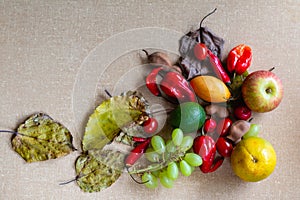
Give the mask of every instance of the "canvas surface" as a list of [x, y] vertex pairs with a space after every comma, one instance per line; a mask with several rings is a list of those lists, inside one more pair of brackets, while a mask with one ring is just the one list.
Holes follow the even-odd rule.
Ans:
[[155, 190], [150, 190], [132, 181], [125, 172], [118, 181], [109, 188], [99, 193], [83, 193], [74, 182], [60, 187], [59, 183], [75, 177], [74, 161], [80, 152], [75, 152], [65, 157], [44, 162], [27, 164], [11, 149], [9, 134], [1, 133], [0, 148], [0, 199], [128, 199], [132, 200], [145, 199], [300, 199], [300, 193], [298, 186], [300, 178], [300, 150], [299, 118], [300, 58], [299, 54], [300, 42], [300, 17], [299, 13], [300, 3], [296, 0], [280, 1], [276, 0], [266, 1], [227, 1], [223, 0], [213, 1], [206, 0], [168, 1], [149, 0], [145, 1], [105, 1], [75, 1], [71, 0], [61, 1], [17, 1], [1, 0], [0, 7], [0, 129], [15, 129], [19, 123], [35, 112], [45, 112], [70, 129], [74, 138], [74, 145], [79, 148], [87, 113], [105, 97], [104, 89], [117, 93], [140, 86], [144, 71], [140, 71], [140, 48], [164, 49], [176, 58], [177, 39], [181, 35], [197, 27], [201, 18], [217, 6], [217, 12], [206, 21], [205, 25], [225, 39], [225, 53], [237, 44], [244, 43], [253, 47], [253, 63], [249, 71], [277, 67], [274, 71], [282, 80], [284, 88], [284, 99], [277, 109], [269, 113], [256, 115], [253, 121], [262, 125], [262, 136], [271, 142], [276, 150], [278, 159], [275, 171], [269, 178], [258, 183], [246, 183], [237, 178], [231, 170], [229, 160], [225, 160], [223, 166], [213, 174], [203, 174], [197, 169], [191, 177], [181, 176], [172, 189], [159, 188]]

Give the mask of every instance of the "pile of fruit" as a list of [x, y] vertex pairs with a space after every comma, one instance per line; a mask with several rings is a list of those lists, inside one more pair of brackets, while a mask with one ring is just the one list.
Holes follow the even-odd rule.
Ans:
[[[262, 113], [271, 111], [279, 105], [283, 96], [283, 90], [281, 80], [271, 71], [275, 69], [248, 72], [252, 59], [252, 49], [247, 45], [241, 44], [233, 48], [225, 59], [222, 59], [224, 40], [213, 33], [207, 28], [202, 26], [202, 21], [214, 11], [201, 20], [199, 29], [188, 33], [181, 38], [179, 51], [180, 57], [176, 63], [172, 63], [167, 54], [163, 52], [155, 52], [150, 54], [145, 50], [151, 71], [145, 79], [145, 84], [155, 98], [164, 98], [175, 106], [168, 113], [167, 123], [162, 125], [155, 115], [159, 112], [151, 112], [149, 103], [138, 91], [129, 91], [117, 96], [111, 96], [107, 90], [109, 98], [96, 107], [90, 115], [86, 125], [82, 140], [82, 150], [75, 162], [75, 179], [61, 184], [65, 184], [75, 181], [83, 192], [97, 192], [109, 187], [118, 180], [125, 168], [133, 179], [149, 188], [156, 188], [159, 181], [165, 188], [171, 188], [180, 173], [185, 176], [190, 176], [197, 167], [204, 173], [211, 173], [217, 170], [222, 164], [225, 158], [230, 158], [232, 169], [237, 176], [246, 181], [256, 182], [267, 178], [274, 170], [276, 163], [276, 154], [271, 144], [266, 140], [258, 136], [261, 126], [250, 122], [256, 112]], [[73, 137], [68, 129], [45, 113], [36, 113], [20, 124], [16, 131], [4, 130], [0, 131], [13, 134], [11, 141], [13, 149], [27, 162], [36, 162], [59, 158], [77, 150], [72, 143]], [[111, 143], [119, 144], [120, 142], [132, 148], [128, 151], [111, 148]]]
[[[145, 152], [145, 156], [150, 163], [147, 167], [138, 170], [133, 166], [135, 162], [126, 162], [130, 174], [136, 174], [141, 175], [143, 181], [148, 188], [155, 188], [158, 184], [158, 178], [163, 186], [170, 188], [178, 176], [179, 170], [185, 176], [189, 176], [198, 165], [202, 173], [212, 173], [220, 167], [226, 157], [230, 158], [233, 171], [237, 176], [246, 181], [256, 182], [264, 179], [272, 173], [276, 164], [276, 154], [271, 144], [266, 140], [258, 136], [261, 126], [250, 122], [256, 113], [262, 113], [271, 111], [279, 105], [283, 96], [283, 90], [281, 80], [271, 71], [275, 69], [248, 72], [252, 59], [252, 49], [247, 45], [241, 44], [233, 48], [222, 62], [221, 52], [224, 41], [213, 34], [206, 28], [200, 27], [197, 31], [189, 33], [182, 38], [180, 50], [181, 56], [176, 64], [172, 63], [167, 54], [160, 52], [155, 52], [151, 54], [144, 50], [147, 55], [150, 66], [153, 68], [146, 78], [146, 86], [153, 95], [164, 98], [178, 106], [170, 113], [168, 122], [173, 128], [172, 133], [164, 133], [160, 136], [156, 135], [156, 130], [159, 122], [153, 117], [144, 123], [151, 127], [150, 131], [145, 131], [154, 136], [136, 147], [127, 158], [131, 157], [133, 152], [140, 154]], [[143, 150], [136, 151], [141, 145]], [[206, 36], [212, 35], [210, 39]], [[210, 41], [220, 41], [214, 43]]]

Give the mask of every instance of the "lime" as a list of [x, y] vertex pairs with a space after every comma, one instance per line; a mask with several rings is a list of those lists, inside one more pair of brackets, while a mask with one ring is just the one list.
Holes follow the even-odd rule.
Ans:
[[189, 133], [194, 132], [201, 128], [202, 127], [204, 123], [206, 118], [206, 114], [202, 106], [197, 103], [193, 102], [187, 102], [181, 104], [171, 112], [169, 120], [170, 120], [170, 124], [175, 128], [179, 128], [185, 133]]

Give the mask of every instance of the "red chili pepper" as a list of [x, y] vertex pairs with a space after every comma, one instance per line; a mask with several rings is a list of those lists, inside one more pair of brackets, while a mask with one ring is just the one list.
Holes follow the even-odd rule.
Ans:
[[132, 140], [132, 141], [137, 142], [144, 142], [149, 138], [135, 137], [133, 135]]
[[210, 133], [214, 132], [215, 129], [217, 125], [216, 119], [215, 121], [213, 118], [210, 118], [206, 120], [203, 126], [203, 129], [204, 133]]
[[229, 52], [227, 60], [227, 68], [229, 72], [234, 72], [234, 71], [239, 75], [243, 74], [246, 70], [250, 67], [252, 58], [252, 51], [250, 47], [244, 44], [241, 44], [235, 47]]
[[223, 158], [220, 159], [220, 158], [215, 159], [216, 151], [216, 144], [212, 137], [205, 135], [206, 136], [202, 135], [204, 136], [199, 136], [195, 138], [193, 146], [193, 149], [196, 154], [200, 155], [203, 161], [202, 166], [201, 164], [200, 169], [203, 173], [207, 173], [215, 171], [216, 169], [220, 167], [223, 162]]
[[223, 137], [219, 137], [216, 143], [217, 150], [220, 155], [224, 157], [230, 157], [233, 150], [233, 146], [231, 142], [227, 138]]
[[225, 84], [229, 85], [231, 83], [230, 78], [223, 67], [221, 62], [217, 56], [215, 55], [208, 49], [207, 51], [210, 62], [215, 73]]
[[158, 73], [164, 68], [160, 67], [157, 67], [159, 68], [154, 68], [148, 75], [146, 78], [146, 86], [153, 95], [158, 96], [161, 94], [161, 93], [158, 87], [156, 78], [157, 78]]
[[193, 91], [190, 87], [188, 82], [187, 81], [183, 76], [176, 72], [170, 71], [171, 72], [167, 72], [160, 83], [161, 89], [165, 94], [180, 101], [190, 101], [197, 102], [196, 97]]
[[232, 126], [232, 121], [229, 117], [225, 117], [227, 118], [224, 118], [217, 123], [217, 125], [216, 130], [220, 137], [221, 136], [226, 136], [228, 134], [231, 124]]
[[125, 162], [126, 167], [130, 167], [130, 166], [134, 165], [134, 164], [143, 154], [146, 150], [148, 146], [150, 143], [151, 139], [149, 138], [147, 138], [147, 140], [143, 142], [138, 145], [133, 149], [132, 150], [128, 156], [126, 157]]
[[210, 173], [216, 171], [222, 164], [224, 160], [224, 157], [217, 157], [214, 161], [213, 165], [211, 167], [208, 171]]

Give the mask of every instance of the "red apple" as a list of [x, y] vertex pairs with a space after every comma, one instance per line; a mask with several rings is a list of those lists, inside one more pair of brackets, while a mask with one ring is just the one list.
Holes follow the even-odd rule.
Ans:
[[271, 71], [260, 70], [251, 73], [247, 76], [242, 85], [242, 96], [246, 105], [253, 111], [262, 113], [270, 111], [276, 108], [280, 103], [283, 97], [283, 88], [281, 80]]

